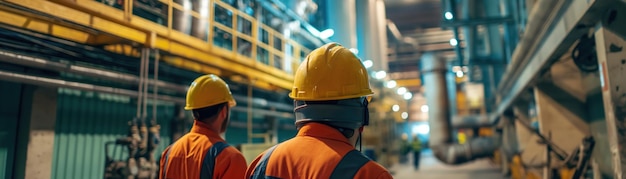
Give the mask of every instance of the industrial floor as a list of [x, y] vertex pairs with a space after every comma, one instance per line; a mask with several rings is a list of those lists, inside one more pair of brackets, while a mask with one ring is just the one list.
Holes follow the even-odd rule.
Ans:
[[449, 166], [440, 162], [435, 158], [430, 150], [426, 150], [422, 152], [419, 171], [414, 170], [412, 163], [412, 157], [410, 153], [408, 157], [410, 159], [405, 163], [396, 165], [390, 168], [394, 178], [399, 179], [416, 179], [420, 178], [435, 179], [488, 179], [506, 179], [509, 177], [505, 177], [499, 172], [502, 171], [488, 160], [479, 160], [456, 166]]

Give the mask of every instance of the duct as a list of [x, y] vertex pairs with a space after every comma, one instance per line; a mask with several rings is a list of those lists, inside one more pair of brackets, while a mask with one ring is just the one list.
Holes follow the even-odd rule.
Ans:
[[429, 144], [436, 158], [445, 163], [450, 164], [461, 164], [479, 158], [491, 156], [499, 146], [497, 138], [489, 138], [485, 137], [475, 138], [463, 144], [457, 144], [453, 143], [452, 130], [450, 119], [449, 102], [447, 94], [447, 87], [445, 73], [447, 72], [445, 60], [431, 52], [423, 55], [421, 59], [423, 76], [425, 85], [427, 105], [430, 107], [429, 114], [430, 119], [429, 122], [431, 134]]
[[[548, 28], [550, 28], [550, 24], [554, 17], [559, 12], [554, 10], [557, 5], [562, 4], [563, 0], [541, 0], [543, 1], [536, 2], [533, 7], [528, 16], [528, 21], [525, 30], [524, 35], [520, 38], [511, 58], [511, 62], [506, 69], [507, 73], [505, 73], [501, 79], [509, 79], [511, 75], [515, 75], [521, 72], [520, 64], [529, 59], [531, 50], [538, 47], [538, 45], [543, 39], [534, 38], [544, 36], [540, 34], [546, 33]], [[498, 89], [503, 90], [508, 90], [509, 86], [515, 81], [503, 81], [498, 85]]]
[[322, 44], [325, 43], [329, 43], [330, 41], [310, 36], [313, 35], [317, 35], [321, 32], [311, 25], [305, 20], [299, 16], [294, 12], [288, 8], [282, 3], [278, 0], [262, 0], [264, 1], [260, 1], [261, 6], [269, 10], [278, 16], [283, 16], [283, 14], [280, 14], [272, 10], [276, 8], [277, 8], [285, 14], [294, 19], [298, 21], [306, 30], [310, 32], [310, 34], [308, 33], [299, 33], [303, 36], [308, 40], [318, 46], [324, 45]]
[[465, 115], [461, 116], [454, 116], [452, 119], [451, 123], [452, 127], [456, 129], [471, 128], [486, 127], [493, 126], [488, 115]]
[[[30, 67], [44, 69], [61, 72], [66, 72], [91, 77], [99, 78], [107, 80], [136, 84], [139, 83], [139, 77], [132, 75], [121, 73], [73, 65], [50, 61], [44, 59], [12, 53], [4, 51], [0, 51], [0, 62], [3, 62], [21, 65]], [[276, 102], [272, 102], [259, 98], [253, 98], [253, 104], [264, 107], [271, 106], [278, 110], [287, 111], [293, 111], [293, 106]], [[171, 83], [150, 79], [147, 84], [156, 85], [160, 87], [178, 92], [183, 94], [187, 92], [187, 87]], [[247, 97], [239, 95], [232, 95], [238, 101], [247, 101]]]

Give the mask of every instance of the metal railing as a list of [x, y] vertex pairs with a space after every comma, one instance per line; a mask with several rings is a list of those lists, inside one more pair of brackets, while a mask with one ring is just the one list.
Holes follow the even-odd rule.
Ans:
[[[235, 61], [242, 61], [238, 59], [255, 60], [253, 64], [260, 63], [287, 73], [292, 75], [292, 69], [298, 65], [311, 50], [305, 47], [293, 40], [286, 38], [282, 33], [267, 25], [262, 23], [256, 18], [224, 2], [216, 0], [165, 0], [151, 1], [158, 4], [147, 5], [146, 1], [132, 0], [127, 0], [123, 5], [113, 6], [123, 10], [125, 18], [137, 16], [151, 21], [166, 27], [170, 31], [176, 31], [187, 35], [193, 38], [201, 40], [208, 45], [221, 48], [226, 53], [236, 57]], [[291, 59], [291, 68], [286, 68], [284, 60]], [[291, 50], [287, 52], [287, 45]]]

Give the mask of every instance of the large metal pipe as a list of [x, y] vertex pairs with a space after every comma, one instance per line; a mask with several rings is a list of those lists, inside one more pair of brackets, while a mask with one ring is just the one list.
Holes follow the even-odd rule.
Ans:
[[[0, 51], [0, 62], [10, 63], [30, 67], [62, 72], [66, 72], [80, 75], [90, 77], [130, 84], [138, 84], [140, 81], [139, 77], [133, 75], [121, 73], [74, 65], [55, 62], [35, 57], [18, 54], [5, 51]], [[156, 85], [162, 88], [185, 94], [187, 91], [187, 87], [181, 85], [149, 79], [148, 84], [153, 86]], [[293, 106], [281, 103], [268, 101], [261, 98], [253, 98], [253, 104], [264, 107], [271, 106], [283, 111], [289, 111], [293, 110]], [[247, 97], [239, 95], [232, 95], [236, 100], [244, 102], [247, 101]]]
[[[563, 0], [542, 0], [535, 3], [528, 16], [528, 22], [526, 26], [524, 34], [520, 38], [511, 58], [511, 62], [506, 69], [507, 73], [505, 73], [501, 79], [510, 79], [507, 77], [521, 72], [520, 70], [525, 68], [519, 66], [528, 59], [532, 54], [528, 53], [535, 50], [533, 49], [538, 48], [538, 44], [544, 40], [536, 37], [542, 37], [544, 33], [546, 33], [555, 17], [559, 10], [553, 10], [558, 4], [563, 4]], [[502, 88], [506, 88], [514, 82], [512, 81], [502, 81], [498, 86], [498, 90], [509, 90]]]
[[[328, 27], [334, 30], [334, 35], [330, 37], [330, 39], [339, 43], [347, 48], [357, 48], [356, 19], [356, 15], [355, 0], [343, 0], [339, 1], [335, 0], [326, 0], [325, 2], [327, 6], [326, 17], [333, 17], [331, 18], [327, 18]], [[374, 36], [369, 38], [375, 38]], [[376, 29], [370, 29], [373, 30], [378, 30]], [[378, 58], [378, 56], [375, 57]]]
[[459, 164], [470, 161], [474, 159], [491, 156], [498, 147], [497, 139], [482, 137], [473, 139], [463, 144], [454, 144], [452, 134], [452, 128], [450, 120], [451, 115], [449, 111], [449, 102], [447, 94], [447, 87], [445, 73], [447, 72], [446, 65], [446, 60], [433, 53], [427, 53], [422, 56], [422, 70], [426, 91], [425, 95], [429, 109], [430, 140], [429, 144], [436, 158], [445, 163], [450, 164]]

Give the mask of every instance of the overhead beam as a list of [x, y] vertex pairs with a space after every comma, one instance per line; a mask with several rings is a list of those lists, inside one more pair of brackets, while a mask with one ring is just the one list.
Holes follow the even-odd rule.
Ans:
[[[126, 40], [152, 47], [168, 53], [196, 61], [205, 68], [216, 68], [230, 71], [267, 82], [285, 89], [291, 89], [293, 76], [268, 65], [258, 63], [254, 60], [229, 51], [225, 54], [222, 49], [214, 47], [199, 39], [194, 38], [175, 31], [170, 31], [165, 27], [136, 16], [132, 18], [125, 18], [122, 11], [91, 0], [57, 1], [32, 0], [28, 1], [18, 0], [5, 0], [8, 2], [54, 16], [85, 27], [110, 34]], [[84, 37], [86, 33], [81, 29], [69, 28], [58, 34], [50, 34], [57, 37], [78, 42], [86, 42], [89, 37]], [[0, 18], [8, 24], [21, 27], [29, 16], [24, 14], [20, 9], [19, 13], [13, 12], [11, 18]], [[6, 9], [16, 10], [3, 7], [0, 11], [6, 14], [12, 14]], [[38, 25], [33, 28], [43, 29]], [[42, 17], [40, 14], [33, 17]]]

